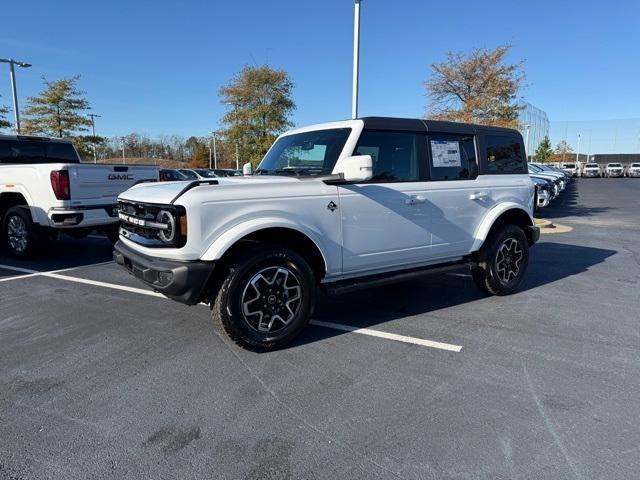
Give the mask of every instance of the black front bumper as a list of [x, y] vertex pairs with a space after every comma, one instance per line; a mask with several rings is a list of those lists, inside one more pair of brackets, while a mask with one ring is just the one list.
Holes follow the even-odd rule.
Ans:
[[143, 255], [135, 251], [118, 241], [115, 245], [113, 255], [114, 261], [123, 267], [131, 274], [155, 290], [176, 301], [190, 305], [196, 304], [201, 300], [206, 286], [214, 268], [214, 262], [194, 261], [181, 261], [169, 260]]

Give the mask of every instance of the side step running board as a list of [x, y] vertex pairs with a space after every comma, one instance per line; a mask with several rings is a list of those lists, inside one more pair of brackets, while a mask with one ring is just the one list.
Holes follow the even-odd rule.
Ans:
[[326, 293], [330, 295], [339, 295], [366, 288], [386, 285], [411, 280], [428, 275], [444, 273], [460, 269], [464, 267], [471, 268], [474, 263], [468, 260], [454, 262], [419, 268], [374, 275], [352, 279], [342, 280], [322, 285]]

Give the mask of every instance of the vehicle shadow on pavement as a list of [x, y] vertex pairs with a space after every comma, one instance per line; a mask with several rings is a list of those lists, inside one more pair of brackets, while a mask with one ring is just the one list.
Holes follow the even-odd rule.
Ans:
[[587, 207], [579, 203], [579, 194], [577, 181], [574, 179], [560, 195], [557, 199], [553, 200], [551, 204], [543, 209], [536, 212], [536, 217], [547, 219], [553, 219], [565, 217], [587, 217], [610, 211], [611, 207], [604, 206], [594, 207]]
[[[394, 320], [417, 315], [423, 315], [481, 300], [488, 297], [477, 288], [468, 274], [468, 270], [463, 269], [457, 274], [443, 274], [427, 276], [422, 279], [400, 283], [384, 287], [379, 287], [334, 297], [321, 296], [313, 319], [344, 324], [361, 328], [372, 328]], [[532, 289], [582, 273], [617, 253], [612, 250], [550, 242], [540, 242], [531, 251], [530, 262], [527, 273], [519, 292], [515, 296]], [[307, 330], [292, 346], [304, 344], [343, 334], [339, 331], [322, 328], [312, 328]], [[500, 297], [505, 302], [510, 302], [511, 296]], [[441, 311], [439, 315], [447, 315]]]
[[[111, 261], [113, 249], [111, 242], [105, 237], [93, 236], [83, 239], [74, 239], [70, 237], [64, 237], [59, 240], [48, 240], [35, 257], [27, 260], [20, 260], [9, 256], [5, 249], [0, 249], [0, 264], [41, 271], [48, 271], [78, 267]], [[2, 272], [0, 276], [16, 275], [16, 272]]]

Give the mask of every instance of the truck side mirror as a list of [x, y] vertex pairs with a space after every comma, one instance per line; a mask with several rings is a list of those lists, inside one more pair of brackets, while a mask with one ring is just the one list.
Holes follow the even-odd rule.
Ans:
[[245, 163], [243, 166], [243, 175], [246, 176], [250, 176], [253, 174], [252, 167], [251, 163]]
[[340, 162], [340, 171], [337, 173], [342, 173], [344, 180], [352, 182], [362, 182], [370, 180], [373, 175], [373, 163], [371, 155], [358, 155], [345, 158]]

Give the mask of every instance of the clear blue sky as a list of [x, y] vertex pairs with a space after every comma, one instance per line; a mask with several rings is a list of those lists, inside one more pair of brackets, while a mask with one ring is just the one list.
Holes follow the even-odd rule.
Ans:
[[[39, 1], [5, 2], [2, 8], [3, 25], [0, 31], [0, 57], [11, 57], [33, 63], [32, 69], [18, 69], [20, 101], [40, 90], [42, 74], [50, 80], [81, 73], [81, 86], [87, 93], [95, 112], [103, 116], [97, 123], [98, 133], [110, 136], [134, 131], [154, 136], [161, 133], [201, 136], [217, 126], [224, 109], [217, 97], [218, 89], [246, 64], [268, 64], [288, 70], [295, 83], [296, 125], [349, 117], [350, 112], [353, 0], [191, 1]], [[513, 44], [511, 60], [526, 59], [527, 86], [522, 93], [526, 100], [546, 111], [553, 123], [563, 120], [590, 120], [640, 118], [640, 28], [640, 2], [627, 0], [592, 1], [502, 0], [488, 1], [362, 0], [361, 115], [422, 116], [426, 102], [422, 82], [429, 76], [429, 64], [442, 60], [448, 50], [468, 51], [475, 47], [493, 47], [508, 42]], [[10, 105], [9, 79], [6, 65], [0, 65], [0, 102]], [[626, 126], [624, 136], [640, 138]]]

